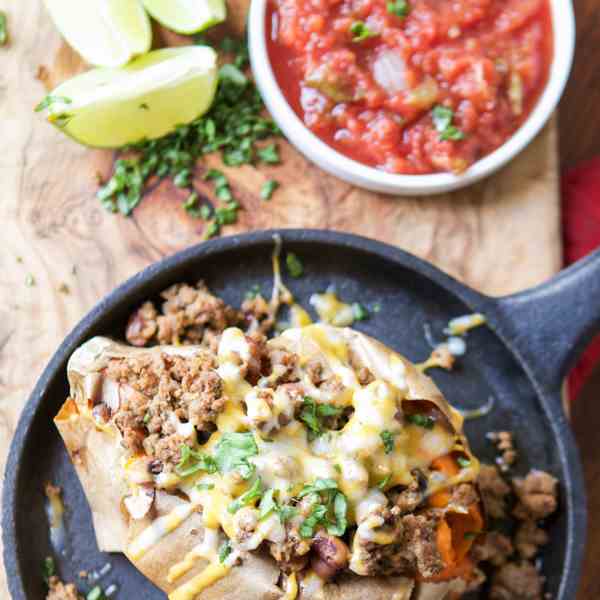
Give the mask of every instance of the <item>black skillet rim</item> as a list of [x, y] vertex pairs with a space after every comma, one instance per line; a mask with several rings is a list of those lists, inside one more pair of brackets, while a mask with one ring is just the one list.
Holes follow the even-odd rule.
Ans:
[[[20, 461], [32, 422], [45, 397], [51, 381], [61, 374], [61, 366], [86, 336], [87, 332], [105, 319], [107, 314], [129, 298], [136, 290], [161, 273], [225, 251], [272, 243], [274, 234], [279, 234], [284, 242], [335, 245], [367, 253], [420, 273], [459, 298], [474, 310], [490, 303], [490, 299], [465, 286], [428, 263], [404, 251], [381, 242], [356, 235], [333, 231], [306, 229], [278, 229], [235, 235], [198, 244], [152, 264], [117, 287], [94, 306], [65, 338], [41, 375], [23, 410], [12, 441], [4, 475], [2, 505], [3, 555], [9, 590], [14, 600], [28, 600], [22, 583], [26, 574], [22, 573], [18, 556], [16, 525], [18, 502], [15, 494], [20, 475]], [[583, 476], [579, 456], [570, 427], [561, 408], [560, 389], [548, 394], [528, 375], [553, 429], [553, 434], [559, 447], [560, 463], [565, 475], [563, 495], [567, 517], [566, 559], [556, 600], [571, 600], [576, 595], [584, 553], [587, 511], [581, 500], [585, 496]], [[502, 339], [506, 349], [514, 355], [508, 340]], [[519, 364], [524, 368], [522, 361], [515, 357]], [[494, 319], [489, 325], [494, 329]]]

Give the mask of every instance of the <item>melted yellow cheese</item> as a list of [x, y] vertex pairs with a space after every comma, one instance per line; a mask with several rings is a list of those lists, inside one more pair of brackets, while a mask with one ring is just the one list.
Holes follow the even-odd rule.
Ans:
[[175, 590], [168, 596], [169, 600], [194, 600], [202, 591], [227, 575], [230, 570], [230, 567], [217, 561], [209, 564], [203, 571]]
[[313, 294], [310, 299], [310, 303], [314, 307], [322, 322], [328, 324], [335, 326], [342, 327], [350, 326], [354, 321], [354, 312], [352, 306], [341, 301], [334, 292], [329, 291], [322, 294]]
[[164, 537], [176, 529], [193, 513], [196, 508], [192, 503], [186, 503], [178, 506], [170, 513], [157, 519], [132, 541], [128, 549], [128, 553], [132, 559], [136, 560], [140, 558], [153, 546]]
[[[384, 482], [387, 489], [412, 482], [414, 468], [426, 472], [434, 459], [457, 449], [457, 436], [439, 422], [430, 429], [406, 423], [398, 416], [408, 392], [405, 363], [395, 355], [381, 352], [365, 343], [352, 350], [377, 378], [366, 386], [360, 385], [351, 358], [347, 338], [334, 328], [307, 324], [304, 328], [285, 331], [282, 338], [289, 338], [297, 349], [301, 367], [317, 356], [339, 381], [339, 386], [323, 391], [312, 382], [306, 369], [301, 373], [303, 390], [315, 400], [350, 409], [347, 423], [338, 431], [327, 431], [315, 439], [309, 439], [306, 425], [295, 418], [297, 409], [284, 387], [274, 389], [250, 385], [244, 378], [250, 354], [248, 341], [241, 330], [228, 328], [223, 335], [218, 354], [218, 372], [223, 381], [226, 404], [217, 421], [217, 429], [198, 451], [211, 455], [224, 433], [252, 431], [259, 453], [248, 458], [263, 488], [277, 490], [276, 501], [282, 503], [298, 495], [304, 486], [318, 479], [333, 479], [348, 499], [348, 524], [358, 526], [351, 568], [359, 574], [366, 570], [358, 541], [365, 538], [379, 544], [390, 544], [395, 536], [386, 530], [377, 509], [387, 505], [387, 497], [376, 487]], [[213, 542], [200, 544], [169, 570], [168, 579], [171, 584], [184, 576], [203, 558], [210, 563], [203, 571], [179, 587], [168, 597], [172, 600], [190, 600], [227, 573], [231, 561], [220, 564], [216, 556], [215, 540], [222, 529], [231, 541], [235, 552], [254, 550], [265, 540], [277, 542], [285, 538], [285, 531], [275, 514], [259, 522], [256, 499], [238, 512], [227, 510], [231, 503], [249, 489], [254, 479], [242, 480], [235, 471], [222, 474], [200, 472], [177, 482], [177, 486], [191, 501], [178, 507], [170, 514], [158, 519], [135, 539], [128, 550], [133, 559], [139, 558], [165, 535], [179, 526], [197, 507], [201, 507], [203, 526]], [[474, 458], [472, 464], [450, 479], [437, 471], [430, 474], [429, 493], [463, 481], [476, 479], [478, 464]], [[298, 582], [291, 576], [286, 581], [284, 599], [294, 600], [298, 594]], [[256, 519], [256, 524], [250, 535], [240, 536], [243, 518]], [[390, 435], [393, 440], [393, 448], [383, 443]], [[311, 579], [304, 577], [302, 587]], [[287, 424], [281, 427], [281, 416]]]
[[303, 307], [295, 303], [290, 306], [290, 321], [289, 325], [293, 328], [300, 328], [308, 326], [312, 324], [313, 322], [309, 314]]

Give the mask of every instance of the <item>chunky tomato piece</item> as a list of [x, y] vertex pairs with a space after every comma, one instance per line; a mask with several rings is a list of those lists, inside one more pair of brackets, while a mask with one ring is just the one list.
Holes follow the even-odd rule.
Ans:
[[530, 114], [547, 82], [553, 50], [549, 0], [270, 0], [268, 22], [270, 59], [280, 87], [293, 109], [322, 140], [357, 161], [394, 173], [423, 174], [446, 171], [461, 172], [510, 138]]

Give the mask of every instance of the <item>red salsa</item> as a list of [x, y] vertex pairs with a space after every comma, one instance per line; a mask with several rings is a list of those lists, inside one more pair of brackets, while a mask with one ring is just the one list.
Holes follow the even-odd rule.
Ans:
[[436, 172], [461, 172], [503, 144], [519, 128], [534, 107], [547, 82], [554, 49], [549, 0], [270, 0], [267, 16], [269, 55], [280, 88], [297, 114], [317, 136], [342, 153], [362, 163], [394, 173], [425, 174]]

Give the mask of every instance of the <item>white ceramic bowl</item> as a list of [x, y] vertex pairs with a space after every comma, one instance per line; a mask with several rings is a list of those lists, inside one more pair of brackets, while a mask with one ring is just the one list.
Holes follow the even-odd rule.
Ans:
[[467, 186], [495, 172], [511, 160], [529, 144], [547, 122], [558, 104], [569, 75], [573, 58], [575, 39], [575, 21], [571, 0], [550, 0], [554, 33], [554, 51], [549, 80], [536, 106], [526, 121], [514, 135], [498, 149], [475, 163], [462, 176], [445, 173], [426, 175], [401, 175], [388, 173], [362, 164], [347, 157], [330, 147], [311, 132], [288, 104], [277, 83], [268, 56], [266, 40], [266, 16], [267, 0], [251, 0], [249, 19], [249, 49], [253, 73], [258, 87], [269, 111], [290, 142], [309, 159], [326, 171], [352, 184], [375, 191], [401, 195], [427, 195], [451, 191]]

